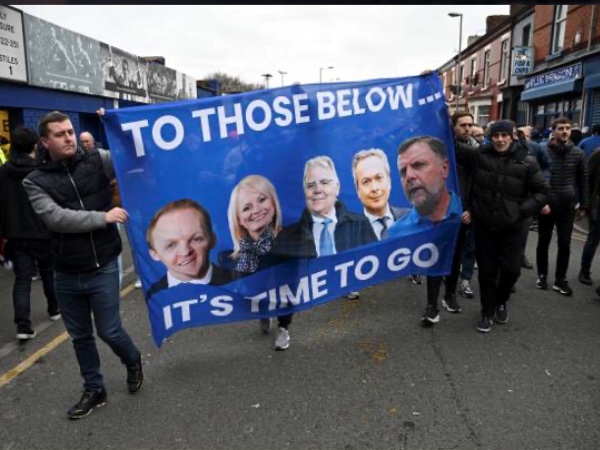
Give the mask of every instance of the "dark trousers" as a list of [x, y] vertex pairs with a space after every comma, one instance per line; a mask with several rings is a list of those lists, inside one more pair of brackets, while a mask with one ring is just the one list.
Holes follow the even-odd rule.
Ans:
[[598, 246], [600, 243], [600, 220], [589, 220], [589, 230], [588, 234], [583, 250], [581, 260], [581, 271], [586, 274], [590, 273], [593, 259]]
[[482, 314], [488, 317], [492, 317], [497, 307], [509, 300], [512, 287], [520, 276], [523, 253], [523, 247], [524, 233], [528, 231], [529, 221], [524, 221], [518, 228], [510, 230], [491, 230], [484, 226], [474, 223], [475, 243], [475, 249], [478, 268], [478, 276], [482, 309]]
[[445, 281], [445, 298], [455, 294], [460, 271], [464, 245], [466, 241], [467, 232], [470, 228], [470, 225], [461, 224], [458, 234], [456, 244], [453, 255], [451, 273], [445, 276], [427, 276], [427, 301], [428, 305], [435, 305], [437, 310], [437, 303], [442, 282]]
[[71, 338], [84, 383], [84, 388], [88, 390], [100, 391], [104, 388], [103, 377], [100, 371], [100, 357], [94, 334], [94, 324], [99, 338], [103, 340], [120, 359], [123, 364], [131, 366], [139, 360], [140, 353], [122, 325], [120, 315], [119, 273], [117, 258], [97, 269], [79, 273], [68, 273], [56, 272], [55, 279], [55, 285], [64, 324]]
[[293, 314], [288, 314], [290, 315], [286, 315], [278, 316], [278, 326], [287, 329], [290, 324], [291, 324], [292, 320]]
[[462, 255], [460, 277], [461, 279], [471, 281], [473, 275], [475, 262], [475, 243], [474, 238], [473, 227], [469, 226], [466, 232]]
[[42, 280], [44, 293], [47, 300], [47, 311], [49, 315], [55, 315], [59, 310], [55, 293], [51, 255], [50, 240], [38, 239], [11, 239], [10, 244], [12, 256], [13, 270], [15, 277], [13, 287], [14, 322], [18, 327], [31, 326], [30, 313], [31, 290], [32, 278], [38, 271]]
[[548, 275], [548, 254], [554, 228], [556, 225], [558, 251], [556, 260], [555, 279], [559, 281], [565, 280], [569, 264], [571, 237], [574, 219], [574, 209], [555, 212], [546, 215], [540, 214], [538, 220], [538, 242], [536, 250], [536, 258], [538, 275]]

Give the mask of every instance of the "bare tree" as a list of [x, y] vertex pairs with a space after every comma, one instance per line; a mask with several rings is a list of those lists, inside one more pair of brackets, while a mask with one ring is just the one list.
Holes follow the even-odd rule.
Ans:
[[224, 73], [218, 72], [209, 74], [204, 78], [208, 80], [214, 79], [218, 81], [220, 90], [222, 93], [227, 94], [251, 91], [254, 90], [263, 89], [263, 86], [259, 84], [249, 83], [244, 82], [238, 77], [231, 76]]

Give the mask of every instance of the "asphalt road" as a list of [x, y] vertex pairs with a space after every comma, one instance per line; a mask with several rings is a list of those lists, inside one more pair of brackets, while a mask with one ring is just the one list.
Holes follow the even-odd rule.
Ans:
[[[122, 304], [123, 324], [143, 352], [146, 382], [139, 394], [132, 396], [126, 392], [124, 368], [104, 344], [100, 344], [105, 380], [109, 395], [108, 404], [81, 421], [67, 421], [66, 410], [80, 398], [81, 381], [73, 352], [61, 322], [48, 322], [40, 282], [34, 283], [34, 324], [40, 336], [25, 344], [15, 344], [10, 295], [10, 272], [0, 274], [0, 441], [0, 449], [204, 449], [208, 450], [267, 449], [387, 450], [408, 449], [598, 449], [600, 440], [600, 367], [599, 336], [600, 301], [592, 288], [575, 281], [583, 242], [576, 237], [573, 241], [569, 279], [575, 292], [572, 298], [535, 288], [535, 271], [524, 270], [509, 306], [510, 320], [507, 325], [495, 325], [487, 335], [474, 330], [480, 312], [478, 298], [462, 301], [462, 314], [441, 313], [441, 322], [432, 328], [421, 328], [419, 320], [425, 304], [425, 288], [401, 279], [363, 290], [359, 301], [340, 299], [296, 315], [290, 329], [292, 340], [289, 351], [273, 351], [274, 335], [262, 336], [255, 321], [180, 331], [158, 350], [151, 339], [145, 303], [141, 291], [132, 289], [135, 274], [128, 273]], [[526, 254], [533, 260], [537, 234], [531, 233]], [[131, 266], [129, 252], [125, 252], [125, 267]], [[555, 257], [555, 241], [550, 256]]]

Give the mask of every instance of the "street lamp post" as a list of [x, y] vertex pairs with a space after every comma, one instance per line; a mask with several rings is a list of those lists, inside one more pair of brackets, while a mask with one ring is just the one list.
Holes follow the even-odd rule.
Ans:
[[335, 68], [333, 66], [329, 66], [327, 67], [322, 68], [318, 69], [320, 70], [320, 76], [319, 81], [321, 85], [322, 82], [322, 74], [323, 70], [327, 70]]
[[265, 88], [268, 89], [269, 87], [269, 80], [272, 76], [271, 74], [267, 73], [266, 73], [261, 76], [265, 78]]
[[460, 67], [462, 47], [461, 48], [462, 42], [463, 14], [455, 12], [451, 12], [447, 14], [452, 18], [458, 17], [460, 18], [459, 27], [459, 39], [457, 60], [456, 67], [457, 90], [456, 97], [456, 109], [458, 112], [459, 106], [459, 97], [461, 85], [460, 74]]
[[284, 75], [288, 74], [287, 73], [287, 72], [279, 70], [278, 71], [281, 76], [281, 85], [283, 88], [284, 84]]

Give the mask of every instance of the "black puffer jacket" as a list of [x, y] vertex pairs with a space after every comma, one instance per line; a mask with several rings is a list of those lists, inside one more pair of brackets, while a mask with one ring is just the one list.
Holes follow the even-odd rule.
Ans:
[[50, 239], [50, 232], [47, 227], [35, 213], [23, 186], [21, 181], [41, 164], [25, 153], [13, 153], [12, 159], [0, 167], [0, 234], [7, 239]]
[[583, 150], [575, 146], [571, 140], [563, 144], [556, 141], [551, 141], [546, 145], [546, 150], [552, 162], [550, 170], [550, 183], [551, 191], [549, 203], [552, 212], [558, 212], [574, 208], [579, 201], [581, 207], [587, 209], [589, 205], [588, 169], [585, 160], [585, 154]]
[[471, 211], [474, 221], [493, 230], [509, 230], [519, 228], [525, 219], [530, 217], [548, 202], [550, 188], [534, 156], [528, 155], [528, 150], [520, 144], [513, 142], [508, 150], [502, 153], [498, 152], [491, 144], [483, 145], [477, 150], [458, 143], [456, 147], [457, 161], [468, 169], [472, 173], [473, 183]]

